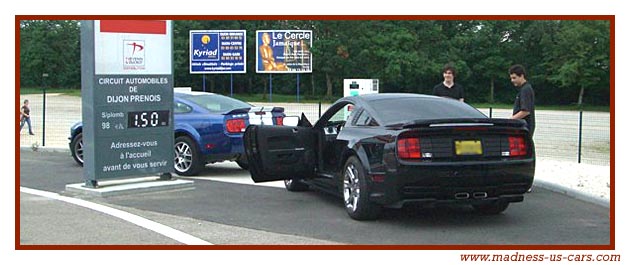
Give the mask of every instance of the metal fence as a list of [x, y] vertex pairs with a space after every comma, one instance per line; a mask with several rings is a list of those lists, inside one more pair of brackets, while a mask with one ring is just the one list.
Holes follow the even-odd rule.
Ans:
[[[536, 129], [534, 137], [537, 157], [563, 161], [570, 161], [589, 164], [610, 166], [610, 114], [606, 112], [552, 111], [544, 110], [536, 110]], [[56, 94], [47, 94], [46, 99], [46, 109], [43, 108], [44, 102], [42, 95], [21, 95], [20, 100], [29, 99], [31, 110], [31, 118], [35, 134], [34, 136], [28, 135], [28, 129], [24, 128], [20, 134], [20, 146], [37, 147], [42, 146], [60, 148], [68, 148], [68, 139], [70, 126], [81, 119], [81, 98]], [[255, 102], [254, 105], [261, 106], [281, 106], [285, 108], [285, 114], [292, 116], [300, 116], [303, 112], [312, 124], [329, 108], [331, 104], [305, 103], [259, 103]], [[494, 118], [507, 118], [511, 116], [511, 109], [479, 109], [483, 113]]]
[[71, 125], [81, 120], [81, 97], [67, 96], [57, 94], [47, 94], [46, 99], [46, 107], [44, 110], [44, 97], [41, 95], [20, 95], [20, 105], [17, 107], [18, 117], [20, 108], [24, 99], [28, 99], [29, 103], [31, 120], [35, 135], [28, 135], [28, 129], [26, 124], [20, 133], [20, 145], [36, 148], [42, 146], [60, 148], [68, 148], [70, 129]]
[[[608, 166], [610, 163], [610, 139], [611, 135], [610, 126], [610, 114], [605, 112], [561, 111], [536, 110], [536, 127], [534, 137], [537, 157], [550, 158], [554, 160], [569, 161], [574, 161], [579, 163], [583, 163]], [[513, 110], [497, 109], [480, 110], [487, 115], [496, 118], [506, 118], [511, 116]]]

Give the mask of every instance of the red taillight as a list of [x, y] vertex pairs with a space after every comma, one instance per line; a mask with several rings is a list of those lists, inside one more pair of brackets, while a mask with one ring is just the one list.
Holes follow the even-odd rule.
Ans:
[[509, 138], [508, 136], [509, 144], [509, 148], [510, 156], [523, 156], [527, 155], [527, 147], [525, 143], [525, 140], [523, 136], [519, 136], [515, 137], [511, 136]]
[[421, 159], [421, 147], [419, 138], [404, 138], [397, 141], [397, 152], [400, 159]]
[[275, 117], [275, 125], [282, 126], [283, 124], [283, 117]]
[[245, 120], [243, 119], [231, 119], [226, 121], [226, 129], [228, 133], [237, 133], [244, 132], [245, 130]]

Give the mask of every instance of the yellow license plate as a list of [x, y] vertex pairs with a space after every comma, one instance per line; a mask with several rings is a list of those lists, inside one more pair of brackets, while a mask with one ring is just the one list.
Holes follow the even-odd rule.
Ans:
[[481, 141], [477, 140], [463, 140], [459, 141], [455, 141], [455, 149], [456, 155], [479, 155], [483, 154], [482, 145], [481, 146]]

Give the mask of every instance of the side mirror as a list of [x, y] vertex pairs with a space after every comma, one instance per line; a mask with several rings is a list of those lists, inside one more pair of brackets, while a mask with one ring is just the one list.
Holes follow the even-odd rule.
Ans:
[[299, 120], [300, 120], [299, 117], [295, 116], [285, 116], [283, 119], [283, 126], [298, 126]]

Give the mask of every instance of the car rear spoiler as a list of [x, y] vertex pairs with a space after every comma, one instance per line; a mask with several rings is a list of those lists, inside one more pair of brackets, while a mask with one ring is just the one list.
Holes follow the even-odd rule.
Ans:
[[451, 127], [474, 126], [495, 126], [510, 127], [519, 128], [523, 127], [527, 124], [524, 120], [510, 119], [503, 119], [481, 118], [459, 118], [457, 119], [442, 119], [420, 120], [416, 120], [411, 122], [405, 123], [401, 123], [386, 125], [386, 127], [391, 128], [395, 128], [406, 129], [410, 128], [431, 127]]
[[284, 112], [284, 108], [282, 107], [278, 107], [266, 106], [258, 107], [254, 106], [256, 107], [250, 107], [252, 108], [248, 111], [251, 112]]
[[223, 113], [223, 115], [238, 114], [242, 114], [247, 113], [249, 112], [251, 108], [237, 108], [239, 109], [234, 109], [227, 112]]
[[271, 107], [269, 106], [257, 107], [254, 106], [250, 108], [240, 108], [231, 110], [227, 112], [223, 113], [224, 115], [237, 114], [243, 114], [251, 112], [284, 112], [285, 109], [282, 107]]

